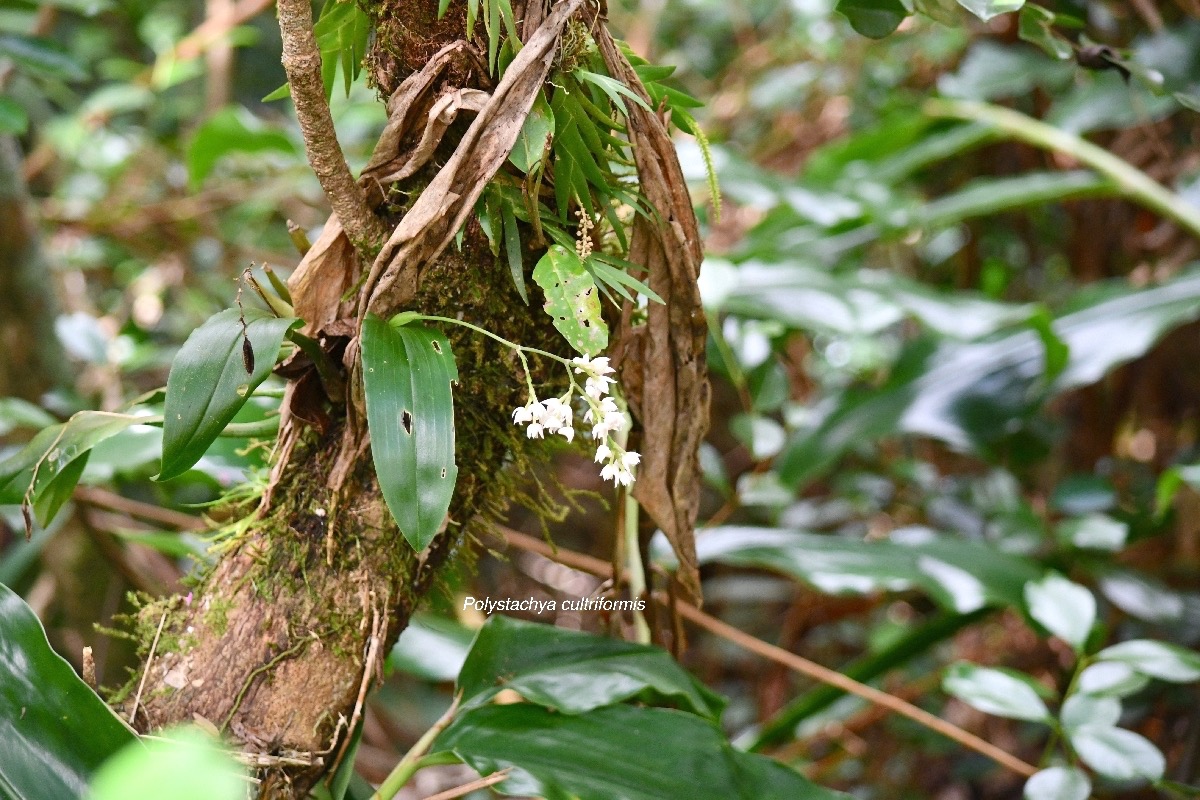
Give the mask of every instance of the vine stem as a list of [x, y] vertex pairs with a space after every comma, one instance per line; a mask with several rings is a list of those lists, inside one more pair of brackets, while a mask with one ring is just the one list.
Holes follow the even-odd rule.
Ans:
[[1114, 182], [1123, 197], [1138, 203], [1172, 221], [1200, 240], [1200, 210], [1123, 159], [1077, 135], [1057, 128], [1014, 110], [981, 102], [940, 99], [928, 100], [924, 106], [925, 113], [935, 117], [951, 118], [986, 124], [1007, 136], [1034, 146], [1066, 154]]
[[371, 261], [388, 236], [383, 224], [370, 208], [364, 192], [354, 179], [338, 142], [321, 75], [321, 58], [314, 32], [310, 0], [278, 0], [277, 5], [282, 42], [282, 62], [290, 84], [291, 94], [305, 146], [307, 160], [315, 173], [335, 215], [355, 247], [366, 260]]
[[429, 765], [422, 759], [439, 734], [452, 723], [459, 708], [461, 693], [456, 695], [450, 707], [434, 725], [424, 733], [379, 786], [370, 800], [391, 800], [404, 786], [421, 767]]
[[[991, 759], [998, 764], [1025, 777], [1030, 777], [1038, 771], [1036, 767], [1025, 762], [979, 737], [908, 702], [776, 646], [755, 638], [677, 598], [673, 599], [662, 593], [654, 593], [653, 598], [668, 609], [674, 609], [683, 617], [714, 634], [748, 651], [789, 668], [798, 673], [827, 684], [905, 717]], [[519, 549], [533, 552], [569, 567], [603, 577], [614, 577], [611, 565], [595, 557], [551, 546], [543, 541], [499, 525], [498, 530], [503, 534], [509, 544]]]

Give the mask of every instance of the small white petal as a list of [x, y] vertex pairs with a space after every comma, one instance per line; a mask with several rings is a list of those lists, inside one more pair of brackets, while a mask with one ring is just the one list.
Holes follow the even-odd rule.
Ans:
[[602, 444], [597, 447], [594, 461], [598, 462], [605, 461], [610, 459], [612, 454], [610, 449], [607, 444]]
[[532, 414], [528, 406], [524, 406], [514, 409], [512, 416], [514, 423], [519, 424], [531, 421], [532, 419]]
[[639, 453], [632, 451], [627, 451], [620, 458], [620, 462], [623, 468], [627, 470], [641, 462], [641, 457]]
[[531, 439], [541, 439], [543, 436], [543, 431], [544, 429], [542, 425], [537, 423], [531, 423], [527, 429], [527, 437]]
[[569, 442], [572, 442], [575, 432], [572, 427], [561, 427], [558, 432]]
[[610, 463], [610, 464], [605, 465], [601, 471], [601, 478], [605, 480], [617, 480], [619, 471], [615, 465]]

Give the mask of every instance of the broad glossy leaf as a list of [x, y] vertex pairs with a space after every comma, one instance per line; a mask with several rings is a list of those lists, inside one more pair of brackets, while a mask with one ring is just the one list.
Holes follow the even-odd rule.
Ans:
[[78, 482], [93, 448], [134, 425], [157, 421], [155, 417], [92, 411], [76, 413], [68, 422], [43, 429], [22, 450], [0, 465], [0, 503], [21, 503], [28, 491], [39, 523], [45, 526], [70, 496]]
[[1067, 731], [1070, 743], [1083, 762], [1100, 774], [1115, 780], [1133, 780], [1139, 778], [1155, 782], [1162, 777], [1165, 769], [1165, 759], [1156, 746], [1146, 738], [1132, 731], [1104, 725], [1095, 724], [1081, 726]]
[[838, 0], [836, 11], [844, 15], [858, 33], [871, 38], [882, 38], [893, 32], [908, 15], [908, 10], [900, 0]]
[[9, 800], [66, 800], [84, 797], [90, 777], [109, 756], [137, 738], [75, 673], [68, 663], [51, 649], [39, 621], [18, 595], [0, 584], [0, 795]]
[[690, 675], [666, 651], [658, 648], [566, 630], [547, 625], [521, 621], [501, 615], [492, 615], [480, 630], [457, 680], [465, 708], [485, 703], [503, 689], [512, 689], [527, 700], [567, 714], [576, 714], [636, 697], [671, 702], [702, 716], [718, 719], [725, 702]]
[[1048, 722], [1050, 718], [1049, 710], [1036, 691], [1028, 683], [1003, 671], [960, 662], [947, 669], [942, 685], [944, 690], [977, 709], [986, 713], [1004, 717], [1033, 721]]
[[773, 320], [808, 331], [861, 335], [876, 334], [910, 317], [944, 336], [956, 339], [974, 339], [1028, 319], [1033, 309], [1029, 306], [997, 302], [969, 293], [946, 294], [886, 271], [865, 269], [846, 274], [832, 273], [825, 269], [798, 263], [765, 264], [748, 262], [738, 267], [731, 288], [723, 294], [716, 309], [743, 317]]
[[959, 4], [983, 20], [987, 21], [1001, 14], [1020, 10], [1024, 4], [1026, 0], [958, 0]]
[[601, 314], [599, 292], [593, 278], [577, 255], [561, 245], [552, 245], [533, 270], [533, 277], [546, 295], [545, 309], [552, 319], [554, 325], [577, 352], [590, 356], [602, 351], [608, 346], [608, 328]]
[[197, 462], [258, 386], [270, 375], [287, 330], [300, 322], [292, 318], [277, 318], [254, 308], [245, 308], [247, 333], [255, 355], [252, 371], [247, 372], [243, 349], [243, 332], [237, 309], [226, 309], [211, 317], [190, 335], [176, 356], [169, 373], [165, 400], [162, 467], [156, 480], [166, 480], [182, 474]]
[[183, 727], [156, 733], [154, 739], [129, 744], [106, 763], [95, 776], [89, 800], [241, 800], [246, 796], [247, 782], [244, 772], [216, 739], [194, 727]]
[[403, 535], [416, 551], [424, 550], [438, 533], [446, 517], [457, 479], [452, 382], [457, 380], [458, 372], [448, 339], [440, 332], [417, 324], [394, 326], [370, 315], [362, 325], [362, 360], [372, 455], [383, 496]]
[[832, 594], [918, 589], [930, 595], [941, 607], [965, 614], [987, 605], [1021, 607], [1025, 582], [1036, 579], [1041, 571], [1031, 560], [1000, 552], [984, 544], [935, 535], [919, 528], [901, 532], [890, 541], [867, 541], [836, 536], [777, 529], [730, 526], [706, 530], [697, 537], [697, 553], [700, 564], [713, 562], [773, 570], [806, 582], [821, 591]]
[[1050, 573], [1040, 580], [1025, 585], [1025, 598], [1030, 615], [1050, 632], [1070, 644], [1077, 652], [1081, 651], [1096, 617], [1096, 604], [1094, 595], [1087, 588], [1073, 582], [1056, 573]]
[[1119, 662], [1097, 662], [1086, 667], [1079, 675], [1076, 687], [1077, 691], [1082, 693], [1114, 697], [1126, 697], [1139, 691], [1147, 685], [1150, 679], [1127, 664]]
[[1200, 680], [1200, 653], [1164, 642], [1142, 639], [1123, 642], [1104, 649], [1095, 657], [1100, 661], [1122, 663], [1147, 676], [1170, 682], [1186, 683]]
[[298, 151], [295, 143], [280, 130], [272, 129], [241, 106], [221, 109], [207, 119], [196, 131], [187, 147], [186, 156], [189, 178], [193, 187], [199, 186], [222, 158], [231, 154], [275, 152], [294, 154]]
[[455, 680], [462, 668], [476, 632], [452, 620], [419, 611], [403, 631], [388, 657], [386, 664], [389, 670], [398, 670], [425, 680], [441, 682]]
[[436, 740], [433, 751], [452, 750], [483, 776], [511, 767], [510, 777], [496, 787], [504, 794], [543, 797], [553, 800], [662, 800], [685, 797], [689, 800], [760, 800], [764, 798], [787, 798], [791, 800], [834, 800], [845, 796], [814, 785], [796, 773], [762, 756], [735, 751], [711, 722], [681, 711], [616, 705], [577, 715], [559, 714], [535, 705], [521, 703], [480, 707], [464, 713]]
[[1056, 766], [1041, 770], [1030, 778], [1025, 785], [1023, 794], [1024, 800], [1088, 800], [1092, 792], [1091, 782], [1083, 771], [1073, 767]]
[[938, 341], [930, 337], [916, 341], [902, 354], [886, 384], [866, 390], [852, 388], [815, 409], [816, 425], [795, 435], [780, 458], [780, 477], [795, 487], [824, 472], [852, 446], [896, 432], [930, 436], [960, 450], [988, 450], [991, 442], [1010, 434], [1011, 428], [1037, 411], [1041, 403], [1053, 395], [1097, 381], [1114, 368], [1145, 353], [1169, 330], [1200, 317], [1200, 272], [1192, 270], [1175, 279], [1149, 289], [1130, 291], [1126, 284], [1095, 285], [1081, 292], [1070, 305], [1075, 309], [1053, 321], [1052, 330], [1068, 348], [1069, 358], [1061, 373], [1048, 385], [1045, 374], [1046, 346], [1036, 331], [1028, 329], [980, 342]]
[[1089, 724], [1097, 724], [1115, 726], [1119, 720], [1122, 712], [1122, 705], [1119, 699], [1109, 696], [1075, 693], [1065, 700], [1060, 710], [1059, 717], [1064, 728], [1070, 729]]

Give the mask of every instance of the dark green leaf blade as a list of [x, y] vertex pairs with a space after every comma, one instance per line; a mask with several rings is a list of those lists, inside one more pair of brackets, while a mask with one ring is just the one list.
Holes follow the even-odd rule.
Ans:
[[495, 788], [506, 794], [581, 800], [663, 800], [668, 797], [695, 800], [757, 800], [770, 797], [792, 800], [832, 800], [846, 796], [817, 786], [797, 774], [760, 756], [734, 752], [714, 724], [680, 711], [616, 705], [579, 715], [556, 714], [539, 706], [524, 703], [476, 708], [464, 714], [435, 742], [434, 750], [452, 750], [484, 776], [511, 767], [510, 777]]
[[34, 73], [47, 77], [71, 81], [79, 81], [87, 78], [87, 72], [73, 56], [58, 44], [48, 39], [11, 33], [0, 34], [0, 57], [7, 57], [20, 66]]
[[521, 621], [495, 614], [480, 629], [457, 680], [465, 708], [485, 703], [503, 689], [512, 689], [530, 701], [572, 715], [637, 697], [649, 696], [679, 704], [684, 709], [718, 720], [725, 701], [702, 685], [662, 649], [565, 630], [548, 625]]
[[249, 307], [245, 310], [246, 330], [256, 356], [253, 373], [247, 374], [243, 358], [243, 332], [237, 309], [226, 309], [211, 317], [191, 334], [175, 358], [168, 377], [165, 403], [162, 465], [157, 480], [166, 480], [180, 475], [197, 462], [258, 386], [270, 375], [287, 330], [300, 322], [293, 318], [279, 318]]
[[371, 434], [373, 458], [384, 499], [406, 539], [418, 552], [428, 546], [443, 525], [456, 482], [452, 381], [457, 381], [457, 368], [449, 342], [442, 333], [419, 325], [393, 326], [371, 315], [364, 321], [362, 333], [362, 356], [369, 430]]
[[21, 800], [37, 798], [84, 798], [89, 778], [105, 759], [136, 738], [107, 707], [60, 656], [52, 651], [39, 621], [18, 595], [0, 584], [0, 795]]
[[835, 9], [847, 18], [856, 32], [871, 38], [882, 38], [892, 33], [908, 15], [908, 10], [900, 0], [839, 0]]

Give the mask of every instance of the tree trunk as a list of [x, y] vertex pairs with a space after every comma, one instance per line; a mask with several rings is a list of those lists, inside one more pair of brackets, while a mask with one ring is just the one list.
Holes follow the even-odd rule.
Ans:
[[0, 397], [13, 396], [36, 402], [44, 392], [56, 385], [69, 385], [70, 381], [63, 354], [53, 331], [55, 308], [52, 280], [41, 253], [36, 230], [28, 208], [29, 200], [21, 173], [22, 165], [19, 146], [11, 136], [0, 136], [0, 349]]

